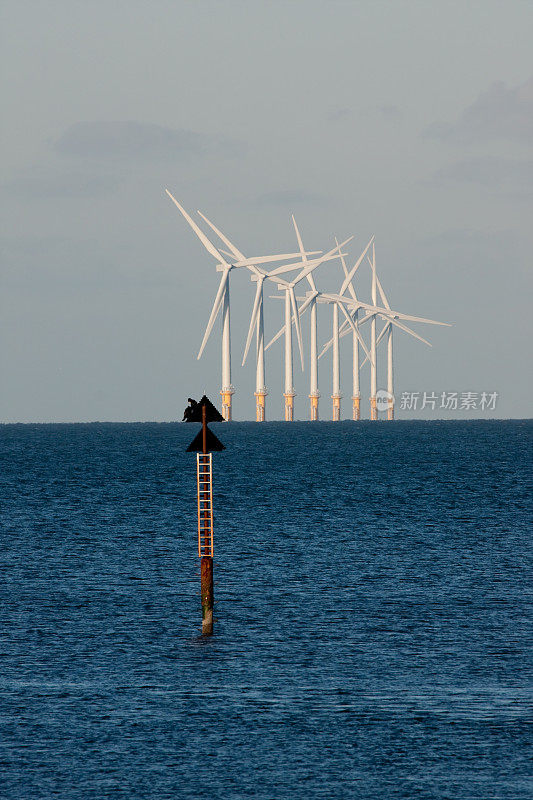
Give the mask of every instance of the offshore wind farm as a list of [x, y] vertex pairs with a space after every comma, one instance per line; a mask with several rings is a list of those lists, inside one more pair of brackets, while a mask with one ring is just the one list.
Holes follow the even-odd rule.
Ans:
[[0, 500], [1, 560], [0, 800], [489, 800], [531, 800], [531, 604], [533, 435], [531, 350], [533, 77], [531, 65], [532, 1], [277, 2], [27, 2], [4, 0], [1, 277], [0, 354]]
[[[393, 328], [431, 347], [431, 343], [411, 328], [411, 324], [434, 325], [450, 327], [450, 323], [413, 315], [392, 308], [377, 272], [375, 238], [373, 234], [352, 265], [348, 248], [354, 240], [353, 234], [341, 242], [334, 236], [335, 246], [326, 251], [305, 249], [295, 217], [291, 217], [298, 249], [294, 252], [247, 257], [201, 210], [197, 212], [203, 223], [218, 240], [216, 245], [171, 192], [164, 190], [209, 254], [215, 259], [215, 269], [221, 276], [197, 358], [200, 359], [221, 315], [221, 405], [224, 421], [233, 419], [233, 397], [237, 391], [232, 381], [232, 345], [230, 303], [230, 274], [233, 270], [244, 271], [256, 287], [247, 335], [243, 340], [242, 367], [246, 362], [255, 332], [256, 346], [256, 373], [255, 388], [256, 422], [265, 422], [267, 418], [266, 352], [282, 337], [284, 343], [282, 360], [274, 348], [271, 353], [271, 369], [283, 371], [284, 420], [288, 422], [295, 420], [294, 355], [294, 331], [301, 370], [309, 372], [309, 421], [320, 420], [319, 361], [328, 351], [332, 350], [331, 419], [340, 422], [342, 414], [340, 339], [352, 334], [351, 418], [356, 422], [362, 420], [361, 403], [364, 386], [368, 386], [369, 419], [377, 422], [381, 410], [390, 422], [395, 417]], [[283, 306], [283, 325], [265, 346], [265, 284], [275, 286], [281, 294], [268, 296]], [[331, 308], [331, 334], [318, 353], [319, 336], [317, 304]], [[366, 303], [357, 282], [362, 264], [370, 273], [370, 296]], [[378, 363], [380, 354], [384, 356], [386, 389], [378, 390]], [[314, 272], [324, 264], [328, 270], [320, 276], [325, 289], [318, 289]], [[302, 326], [302, 318], [308, 310], [308, 327]], [[302, 284], [308, 288], [305, 294], [296, 294]]]

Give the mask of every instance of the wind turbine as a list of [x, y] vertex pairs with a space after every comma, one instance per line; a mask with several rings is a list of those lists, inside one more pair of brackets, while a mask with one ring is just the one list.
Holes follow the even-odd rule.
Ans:
[[[259, 266], [251, 265], [248, 269], [252, 272], [251, 280], [257, 282], [256, 292], [242, 364], [245, 365], [255, 325], [257, 338], [256, 359], [256, 388], [254, 394], [256, 398], [256, 421], [261, 422], [265, 421], [266, 415], [266, 400], [267, 390], [265, 384], [264, 330], [263, 295], [263, 284], [269, 274]], [[320, 254], [320, 250], [308, 252], [300, 250], [299, 254], [291, 254], [295, 257], [300, 255], [303, 261], [288, 264], [278, 268], [274, 271], [277, 275], [292, 271], [301, 267], [316, 266], [322, 263], [323, 259], [309, 261], [306, 256]], [[240, 259], [246, 259], [243, 254], [208, 218], [199, 211], [199, 214], [230, 250], [230, 254], [220, 251], [226, 254], [235, 256]]]
[[[394, 375], [393, 366], [393, 330], [394, 320], [385, 316], [381, 316], [385, 320], [385, 324], [376, 341], [376, 348], [385, 335], [387, 338], [387, 395], [388, 393], [387, 420], [394, 420], [394, 392], [393, 379]], [[368, 257], [368, 261], [372, 270], [372, 280], [376, 285], [380, 295], [381, 301], [390, 312], [391, 308], [388, 299], [384, 291], [381, 283], [377, 275], [375, 260], [375, 254], [373, 251], [372, 260]], [[419, 336], [413, 331], [405, 325], [396, 323], [399, 328], [405, 331], [415, 338], [417, 338], [430, 347], [432, 346], [428, 341]], [[373, 314], [373, 320], [377, 315]], [[439, 323], [444, 325], [447, 323]]]
[[[318, 390], [318, 370], [317, 347], [317, 318], [316, 299], [317, 291], [312, 272], [306, 276], [311, 289], [314, 294], [311, 298], [309, 305], [310, 309], [310, 387], [309, 391], [310, 407], [310, 418], [313, 422], [318, 420], [318, 409], [320, 394]], [[292, 215], [292, 219], [301, 255], [302, 253], [302, 260], [306, 260], [305, 253], [301, 236], [294, 215]], [[340, 248], [337, 241], [337, 246]]]
[[[353, 341], [352, 344], [352, 416], [353, 420], [360, 421], [360, 376], [359, 353], [359, 345], [360, 339], [358, 322], [359, 310], [357, 306], [351, 315], [354, 325], [352, 332]], [[341, 261], [349, 293], [356, 304], [358, 300], [353, 283], [353, 278], [362, 260], [360, 257], [350, 273], [342, 256]], [[368, 251], [368, 245], [363, 255]], [[373, 238], [369, 241], [373, 242]]]
[[[357, 326], [346, 310], [344, 303], [328, 293], [323, 293], [318, 302], [326, 302], [332, 305], [333, 309], [332, 366], [332, 399], [333, 403], [332, 416], [333, 421], [340, 421], [341, 415], [340, 370], [339, 327], [339, 308], [346, 318], [346, 322], [352, 329], [354, 340], [354, 346], [357, 345], [357, 354], [360, 341], [367, 355], [368, 352]], [[348, 286], [352, 285], [352, 280], [370, 246], [373, 241], [373, 236], [349, 273], [345, 267], [345, 277], [338, 293], [341, 297]]]
[[[298, 298], [304, 300], [298, 311], [298, 316], [302, 316], [307, 308], [311, 308], [311, 389], [310, 393], [311, 405], [311, 420], [318, 420], [318, 390], [317, 379], [318, 373], [316, 340], [317, 336], [316, 313], [316, 302], [332, 305], [333, 319], [333, 337], [330, 343], [334, 347], [333, 360], [333, 379], [332, 384], [333, 420], [338, 421], [340, 417], [340, 370], [339, 347], [339, 308], [346, 319], [345, 324], [352, 328], [356, 340], [361, 342], [366, 354], [368, 351], [356, 326], [345, 308], [345, 300], [343, 293], [351, 281], [373, 241], [372, 237], [349, 273], [345, 267], [345, 278], [337, 295], [318, 291], [313, 281], [312, 288], [305, 298]], [[336, 239], [336, 247], [342, 260], [343, 257], [339, 250], [354, 237], [351, 237], [339, 245]], [[282, 328], [272, 340], [267, 347], [274, 343], [283, 333]]]
[[[359, 338], [356, 334], [356, 331], [353, 331], [352, 379], [353, 383], [352, 396], [352, 418], [355, 422], [360, 420], [360, 367], [359, 350]], [[358, 304], [358, 300], [354, 285], [353, 286], [353, 275], [349, 280], [347, 287], [353, 300]], [[361, 306], [357, 305], [351, 314], [356, 330], [359, 326], [359, 311]], [[376, 280], [380, 291], [381, 299], [386, 308], [390, 310], [390, 306], [387, 301], [376, 274]], [[345, 263], [344, 258], [340, 258], [346, 278], [348, 276], [348, 270]], [[387, 324], [392, 332], [392, 323], [387, 323]], [[368, 256], [367, 258], [372, 267], [372, 262]], [[369, 359], [368, 355], [363, 364]], [[346, 334], [348, 330], [345, 323]], [[376, 319], [374, 314], [371, 319]], [[375, 248], [373, 243], [373, 253]], [[375, 363], [375, 353], [374, 355], [374, 365]]]
[[[387, 341], [387, 391], [388, 395], [387, 402], [387, 420], [394, 420], [393, 370], [393, 326], [391, 321], [388, 320], [375, 343], [375, 348], [386, 331]], [[390, 305], [380, 282], [377, 276], [375, 261], [375, 251], [373, 248], [372, 261], [368, 259], [372, 269], [372, 285], [378, 288], [380, 295], [381, 301], [389, 311]], [[375, 328], [375, 314], [373, 318]], [[376, 419], [377, 417], [377, 408], [376, 410]]]
[[[405, 321], [420, 322], [445, 326], [450, 324], [404, 314], [392, 310], [378, 277], [375, 265], [375, 248], [373, 244], [372, 259], [366, 256], [372, 270], [372, 305], [355, 300], [355, 291], [351, 285], [350, 292], [353, 300], [346, 298], [347, 304], [352, 309], [351, 313], [352, 319], [356, 316], [360, 308], [366, 309], [366, 315], [357, 325], [362, 325], [370, 320], [371, 324], [371, 344], [370, 357], [367, 355], [361, 366], [365, 364], [367, 360], [371, 360], [371, 420], [377, 420], [378, 414], [376, 395], [377, 390], [376, 359], [376, 349], [383, 337], [387, 335], [387, 391], [389, 395], [387, 414], [389, 420], [394, 419], [393, 370], [393, 353], [392, 330], [393, 326], [397, 327], [427, 345], [431, 347], [430, 343], [406, 325]], [[384, 320], [385, 324], [377, 339], [375, 335], [375, 324], [378, 316]], [[340, 338], [350, 332], [346, 323], [340, 330]], [[377, 298], [378, 289], [384, 307], [380, 308], [376, 306]], [[320, 355], [324, 354], [328, 348], [334, 345], [331, 339], [324, 347]], [[354, 354], [354, 388], [355, 386], [355, 372], [356, 360]], [[357, 358], [357, 386], [359, 377], [359, 367]], [[354, 420], [355, 416], [355, 403], [354, 405]], [[372, 396], [375, 402], [372, 405]]]
[[[387, 340], [387, 420], [394, 420], [393, 363], [393, 324], [431, 347], [431, 344], [406, 326], [388, 316], [380, 315], [385, 321], [385, 325], [376, 340], [376, 320], [377, 314], [371, 314], [371, 353], [374, 358], [374, 365], [371, 364], [371, 420], [378, 420], [378, 413], [376, 397], [377, 387], [376, 366], [375, 368], [376, 349], [382, 339], [386, 334]], [[376, 271], [375, 248], [373, 247], [371, 259], [367, 256], [372, 272], [372, 301], [375, 306], [377, 299], [377, 290], [379, 290], [381, 301], [390, 313], [391, 308]], [[427, 320], [434, 324], [446, 324]]]
[[[314, 261], [305, 261], [305, 266], [297, 276], [290, 281], [279, 278], [280, 269], [275, 269], [267, 275], [268, 279], [277, 282], [279, 290], [285, 290], [285, 320], [284, 325], [266, 347], [267, 350], [284, 332], [285, 346], [285, 357], [284, 361], [285, 369], [284, 389], [285, 407], [285, 421], [294, 421], [294, 399], [296, 395], [293, 385], [292, 334], [292, 323], [294, 322], [301, 360], [302, 371], [304, 367], [302, 340], [298, 309], [294, 292], [294, 287], [322, 263], [339, 257], [340, 249], [347, 242], [343, 242]], [[307, 303], [308, 306], [319, 293], [315, 289]]]
[[166, 189], [167, 194], [182, 214], [206, 249], [217, 261], [216, 270], [222, 272], [221, 278], [207, 326], [197, 358], [200, 359], [220, 309], [222, 306], [222, 387], [220, 393], [222, 397], [222, 415], [226, 421], [230, 421], [232, 417], [232, 396], [235, 391], [231, 381], [231, 355], [229, 274], [232, 269], [238, 267], [253, 267], [258, 264], [280, 260], [286, 258], [295, 258], [301, 254], [296, 253], [256, 257], [228, 262], [220, 250], [218, 250], [170, 192]]
[[[360, 368], [359, 337], [357, 334], [359, 331], [359, 314], [360, 306], [357, 304], [351, 314], [355, 328], [352, 332], [353, 339], [352, 346], [352, 419], [356, 421], [360, 421]], [[353, 300], [358, 304], [358, 298], [353, 283], [353, 275], [349, 280], [347, 288]], [[341, 259], [345, 277], [349, 275], [344, 259]], [[348, 333], [349, 329], [345, 322], [344, 327]], [[341, 327], [341, 336], [343, 335]]]
[[[376, 399], [377, 387], [376, 341], [376, 314], [371, 317], [371, 327], [370, 340], [371, 346], [370, 350], [371, 354], [371, 361], [370, 368], [371, 372], [370, 385], [370, 418], [373, 422], [378, 419], [377, 403]], [[375, 247], [373, 243], [372, 252], [372, 271], [371, 300], [373, 305], [377, 306], [377, 287], [375, 265]]]
[[[318, 410], [320, 394], [318, 390], [318, 367], [317, 344], [317, 312], [316, 305], [317, 299], [321, 293], [317, 289], [311, 272], [306, 276], [311, 289], [303, 303], [298, 310], [298, 317], [309, 307], [310, 309], [310, 389], [309, 393], [310, 405], [310, 417], [311, 421], [317, 421], [319, 417]], [[292, 215], [293, 222], [303, 262], [307, 260], [301, 237], [294, 215]], [[267, 349], [286, 331], [286, 324], [268, 344]], [[343, 258], [343, 254], [339, 250], [354, 237], [350, 237], [341, 244], [336, 240], [337, 249], [341, 258]], [[295, 324], [296, 317], [293, 315], [292, 320]]]

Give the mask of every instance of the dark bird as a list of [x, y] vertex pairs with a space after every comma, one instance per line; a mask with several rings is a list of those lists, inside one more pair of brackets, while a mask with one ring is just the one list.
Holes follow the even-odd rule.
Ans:
[[198, 404], [193, 398], [187, 398], [189, 405], [185, 410], [182, 421], [192, 422], [193, 421], [197, 421], [197, 416], [198, 416], [197, 412]]

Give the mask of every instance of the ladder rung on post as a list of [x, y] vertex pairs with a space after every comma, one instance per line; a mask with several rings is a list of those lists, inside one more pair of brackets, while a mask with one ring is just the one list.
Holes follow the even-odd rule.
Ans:
[[212, 494], [212, 457], [211, 453], [205, 454], [201, 453], [197, 453], [197, 476], [198, 498], [198, 553], [200, 558], [204, 556], [213, 556], [213, 517]]

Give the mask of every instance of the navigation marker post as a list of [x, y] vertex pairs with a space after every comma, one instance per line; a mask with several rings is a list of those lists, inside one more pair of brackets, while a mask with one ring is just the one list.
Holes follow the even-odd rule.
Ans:
[[213, 554], [214, 550], [213, 527], [212, 466], [212, 451], [220, 451], [226, 449], [223, 445], [207, 426], [207, 422], [225, 421], [223, 417], [204, 394], [199, 403], [189, 400], [190, 406], [185, 410], [184, 419], [188, 422], [201, 421], [202, 427], [187, 449], [187, 452], [197, 452], [197, 497], [198, 519], [198, 554], [201, 560], [201, 593], [202, 615], [202, 633], [208, 635], [213, 633], [214, 584], [213, 579]]

